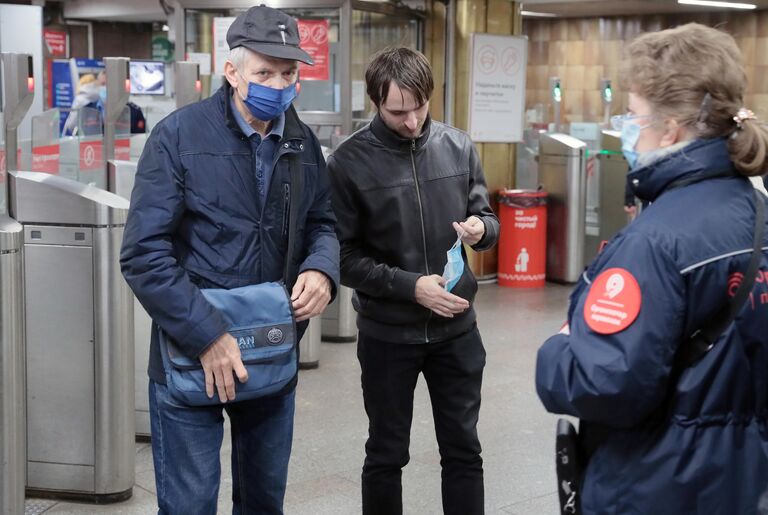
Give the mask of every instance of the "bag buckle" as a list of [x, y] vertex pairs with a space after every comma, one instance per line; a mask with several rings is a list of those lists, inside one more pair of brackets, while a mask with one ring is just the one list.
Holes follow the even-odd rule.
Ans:
[[571, 488], [571, 482], [563, 480], [561, 486], [563, 490], [568, 497], [563, 507], [563, 513], [576, 514], [576, 491]]

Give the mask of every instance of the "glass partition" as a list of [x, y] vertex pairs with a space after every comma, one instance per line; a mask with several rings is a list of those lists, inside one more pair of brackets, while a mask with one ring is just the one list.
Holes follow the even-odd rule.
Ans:
[[53, 174], [59, 174], [60, 148], [59, 130], [60, 118], [60, 113], [59, 109], [52, 109], [32, 118], [32, 137], [31, 160], [31, 170], [35, 172], [41, 172]]
[[353, 118], [357, 126], [364, 124], [374, 116], [375, 111], [366, 94], [364, 77], [366, 69], [373, 54], [389, 46], [404, 46], [419, 50], [420, 32], [420, 22], [419, 18], [378, 13], [355, 9], [352, 13], [352, 58], [351, 69], [352, 91], [352, 108]]

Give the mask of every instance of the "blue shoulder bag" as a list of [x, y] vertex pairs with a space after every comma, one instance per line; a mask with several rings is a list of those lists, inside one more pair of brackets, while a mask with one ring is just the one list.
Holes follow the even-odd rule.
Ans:
[[[291, 155], [290, 160], [292, 191], [289, 200], [288, 245], [284, 275], [284, 282], [270, 282], [229, 289], [201, 289], [202, 293], [210, 304], [220, 311], [230, 326], [229, 331], [238, 343], [243, 363], [248, 373], [248, 382], [242, 383], [235, 377], [236, 398], [234, 402], [249, 400], [277, 393], [294, 379], [298, 370], [298, 335], [290, 297], [287, 287], [295, 283], [297, 273], [292, 266], [299, 204], [303, 188], [303, 178], [300, 165], [299, 155]], [[166, 378], [168, 393], [179, 403], [189, 406], [204, 406], [221, 404], [217, 394], [210, 398], [206, 394], [204, 371], [199, 359], [183, 355], [171, 337], [161, 329], [159, 333], [159, 342]]]

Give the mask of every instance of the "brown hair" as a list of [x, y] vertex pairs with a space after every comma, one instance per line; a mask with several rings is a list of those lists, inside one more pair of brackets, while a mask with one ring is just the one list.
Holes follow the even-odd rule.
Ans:
[[394, 81], [401, 89], [405, 89], [412, 93], [420, 106], [426, 103], [431, 97], [434, 87], [434, 82], [430, 63], [422, 53], [405, 47], [388, 47], [375, 54], [368, 67], [365, 74], [367, 93], [377, 108], [385, 101], [389, 92], [390, 83]]
[[627, 46], [621, 72], [622, 82], [633, 92], [648, 100], [655, 114], [678, 121], [698, 138], [728, 137], [728, 148], [735, 167], [743, 176], [763, 175], [768, 167], [768, 131], [764, 124], [750, 118], [737, 124], [733, 118], [742, 107], [746, 82], [741, 53], [733, 37], [723, 31], [693, 23], [675, 28], [641, 35]]

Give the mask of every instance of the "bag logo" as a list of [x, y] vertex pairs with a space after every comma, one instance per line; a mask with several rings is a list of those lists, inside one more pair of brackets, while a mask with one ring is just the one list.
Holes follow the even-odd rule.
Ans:
[[253, 349], [256, 348], [255, 336], [237, 336], [237, 342], [240, 349], [241, 350]]
[[270, 329], [267, 335], [268, 340], [271, 345], [276, 345], [282, 343], [284, 336], [284, 332], [280, 329], [275, 327], [275, 328]]

